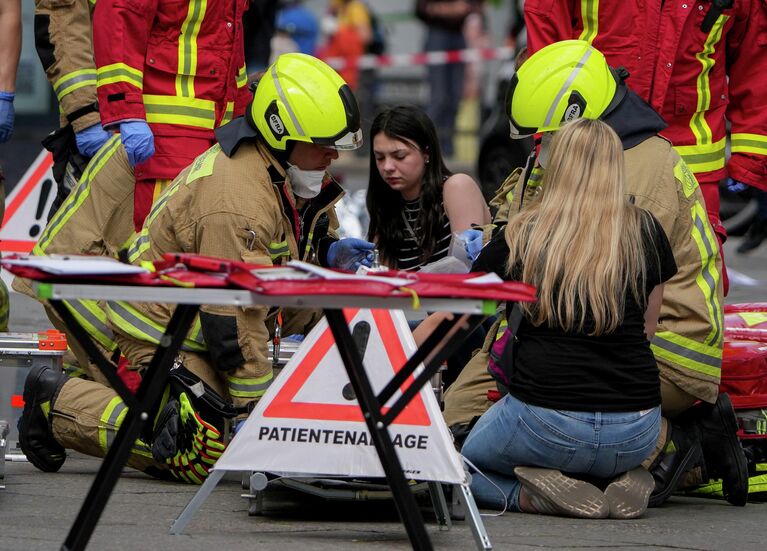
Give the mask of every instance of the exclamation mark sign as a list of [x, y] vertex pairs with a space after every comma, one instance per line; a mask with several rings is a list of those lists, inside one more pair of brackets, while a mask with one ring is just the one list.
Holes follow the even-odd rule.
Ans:
[[[364, 359], [371, 330], [370, 324], [365, 321], [359, 321], [353, 328], [352, 333], [352, 337], [361, 359]], [[351, 383], [347, 383], [342, 389], [342, 394], [343, 398], [349, 401], [353, 401], [357, 399]]]
[[[41, 190], [35, 216], [35, 220], [38, 221], [42, 218], [44, 209], [47, 204], [49, 195], [51, 191], [53, 183], [51, 179], [47, 178], [42, 183]], [[29, 233], [30, 237], [34, 238], [38, 236], [42, 228], [40, 224], [36, 223], [30, 228]]]

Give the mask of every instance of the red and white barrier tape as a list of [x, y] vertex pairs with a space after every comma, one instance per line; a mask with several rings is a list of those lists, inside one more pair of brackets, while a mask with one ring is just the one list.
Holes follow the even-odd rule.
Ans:
[[[495, 48], [476, 48], [457, 50], [424, 52], [411, 54], [379, 55], [363, 55], [356, 59], [357, 68], [363, 69], [425, 65], [435, 65], [464, 62], [475, 62], [510, 59], [514, 56], [514, 48], [506, 46]], [[323, 60], [337, 70], [346, 68], [350, 62], [349, 57], [330, 57]]]

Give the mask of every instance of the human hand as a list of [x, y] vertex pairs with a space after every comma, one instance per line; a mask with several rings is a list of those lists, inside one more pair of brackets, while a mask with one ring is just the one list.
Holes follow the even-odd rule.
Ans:
[[13, 132], [14, 125], [15, 113], [13, 102], [15, 95], [14, 93], [4, 91], [0, 91], [0, 143], [3, 143], [9, 140]]
[[103, 146], [110, 137], [110, 133], [106, 131], [97, 123], [82, 130], [75, 133], [75, 136], [77, 148], [82, 155], [89, 158], [94, 156], [97, 151]]
[[356, 271], [362, 265], [368, 267], [372, 267], [374, 244], [364, 240], [355, 238], [345, 238], [331, 244], [328, 250], [327, 257], [328, 264], [333, 267], [351, 271]]
[[149, 159], [155, 152], [153, 135], [148, 125], [145, 121], [133, 121], [120, 124], [120, 129], [121, 141], [126, 151], [130, 163], [132, 167]]
[[468, 259], [473, 263], [479, 255], [484, 244], [483, 241], [483, 231], [471, 228], [460, 232], [459, 236], [463, 239], [464, 246]]
[[730, 177], [728, 177], [726, 184], [725, 184], [728, 190], [733, 193], [739, 193], [744, 191], [748, 188], [748, 184], [741, 182]]

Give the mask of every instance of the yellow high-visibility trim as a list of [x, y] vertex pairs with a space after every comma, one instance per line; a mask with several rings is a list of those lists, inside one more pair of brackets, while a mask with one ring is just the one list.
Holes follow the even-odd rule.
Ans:
[[227, 377], [229, 394], [233, 397], [246, 398], [259, 398], [266, 392], [273, 379], [273, 371], [259, 378], [247, 378]]
[[669, 331], [662, 331], [655, 334], [651, 344], [651, 348], [655, 356], [677, 366], [712, 377], [720, 377], [722, 352], [721, 347], [705, 345]]
[[109, 326], [105, 312], [99, 305], [97, 301], [89, 299], [82, 299], [73, 301], [63, 301], [66, 307], [75, 318], [80, 326], [105, 349], [112, 351], [117, 347], [112, 330]]
[[749, 153], [761, 155], [767, 155], [767, 136], [749, 133], [733, 133], [731, 136], [731, 149], [733, 153]]
[[[701, 51], [696, 54], [696, 58], [701, 65], [701, 70], [696, 80], [697, 96], [697, 102], [696, 111], [691, 118], [689, 125], [692, 132], [696, 139], [696, 144], [701, 146], [713, 143], [713, 137], [711, 129], [705, 118], [705, 113], [709, 110], [711, 103], [710, 73], [716, 63], [712, 56], [715, 52], [716, 44], [721, 40], [723, 27], [730, 16], [720, 15], [717, 19], [708, 35]], [[698, 163], [686, 158], [685, 160], [694, 172], [701, 172], [715, 170], [724, 166], [724, 151], [722, 150], [722, 162], [721, 167], [698, 166]], [[713, 159], [707, 162], [712, 163]]]
[[527, 182], [527, 187], [535, 187], [540, 186], [542, 182], [543, 172], [544, 172], [543, 168], [539, 166], [535, 166], [532, 170], [529, 178]]
[[246, 87], [248, 78], [246, 70], [246, 64], [239, 68], [236, 78], [236, 82], [237, 88]]
[[90, 194], [90, 184], [93, 179], [117, 150], [121, 144], [119, 135], [113, 135], [89, 162], [79, 182], [71, 192], [48, 224], [33, 250], [33, 255], [45, 255], [47, 247], [63, 226], [80, 207]]
[[211, 130], [215, 128], [215, 103], [210, 100], [188, 97], [156, 95], [144, 94], [143, 99], [147, 122], [154, 123], [174, 124], [205, 128]]
[[281, 257], [289, 256], [290, 254], [289, 247], [287, 241], [283, 241], [281, 242], [274, 242], [270, 243], [268, 247], [270, 256], [273, 262]]
[[222, 126], [226, 124], [232, 120], [233, 116], [234, 106], [234, 102], [227, 102], [225, 112], [220, 124]]
[[674, 148], [687, 165], [692, 172], [697, 173], [708, 172], [721, 169], [725, 166], [725, 155], [726, 139], [724, 138], [716, 142], [712, 143], [700, 143], [695, 145], [685, 146], [674, 146]]
[[[109, 321], [126, 334], [138, 340], [158, 345], [165, 331], [165, 327], [140, 313], [127, 302], [121, 301], [107, 301], [107, 313]], [[205, 343], [192, 340], [188, 337], [183, 340], [182, 350], [201, 352], [207, 349]]]
[[71, 72], [61, 76], [53, 85], [54, 91], [60, 103], [64, 96], [78, 89], [88, 86], [96, 86], [97, 82], [97, 75], [95, 67]]
[[143, 91], [143, 72], [124, 63], [115, 63], [97, 68], [97, 85], [99, 87], [113, 83], [122, 82], [133, 85]]
[[721, 275], [716, 265], [716, 260], [719, 254], [718, 242], [708, 221], [707, 213], [701, 202], [696, 201], [691, 210], [692, 220], [691, 236], [698, 249], [700, 261], [700, 269], [695, 281], [705, 299], [711, 326], [711, 330], [705, 341], [706, 343], [720, 348], [723, 338], [723, 311], [717, 291], [720, 285]]
[[580, 40], [584, 40], [591, 44], [594, 39], [597, 35], [599, 30], [598, 23], [598, 18], [599, 0], [581, 0], [581, 15], [583, 26], [583, 30], [578, 38]]
[[194, 77], [197, 73], [198, 50], [197, 41], [201, 24], [205, 16], [207, 5], [207, 0], [190, 0], [185, 20], [182, 25], [178, 46], [178, 68], [175, 86], [177, 95], [191, 98], [195, 96], [194, 83]]
[[681, 182], [683, 191], [686, 197], [689, 198], [699, 186], [697, 180], [692, 172], [687, 165], [684, 159], [681, 158], [676, 164], [673, 171], [676, 179]]
[[127, 408], [121, 398], [118, 396], [112, 399], [102, 413], [98, 430], [99, 443], [102, 450], [107, 452], [112, 443], [125, 415], [127, 412]]
[[220, 144], [216, 143], [210, 148], [195, 159], [192, 164], [186, 179], [186, 183], [189, 183], [199, 178], [211, 176], [213, 173], [213, 168], [217, 157], [221, 150]]

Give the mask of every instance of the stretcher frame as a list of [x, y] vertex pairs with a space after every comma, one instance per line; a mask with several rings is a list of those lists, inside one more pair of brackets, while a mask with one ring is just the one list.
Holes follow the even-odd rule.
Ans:
[[[394, 501], [413, 548], [419, 551], [429, 551], [433, 549], [423, 518], [405, 477], [387, 427], [440, 368], [441, 364], [486, 317], [496, 312], [498, 301], [490, 299], [462, 298], [422, 298], [418, 308], [427, 311], [448, 311], [458, 315], [442, 321], [377, 396], [373, 391], [342, 310], [350, 307], [415, 310], [411, 298], [340, 295], [269, 296], [242, 290], [92, 283], [57, 283], [34, 281], [33, 286], [39, 298], [49, 303], [128, 407], [128, 412], [104, 459], [61, 549], [65, 551], [80, 551], [85, 549], [126, 463], [133, 444], [143, 431], [166, 385], [170, 368], [202, 304], [245, 306], [256, 305], [322, 309], [327, 320], [361, 409], [392, 492]], [[62, 301], [80, 299], [167, 303], [177, 305], [135, 395], [130, 392], [116, 373], [114, 366], [99, 350]], [[491, 547], [467, 485], [460, 488], [472, 522], [475, 539], [483, 550]], [[215, 469], [187, 507], [198, 507], [224, 474]], [[425, 367], [385, 413], [382, 409], [422, 362]]]

